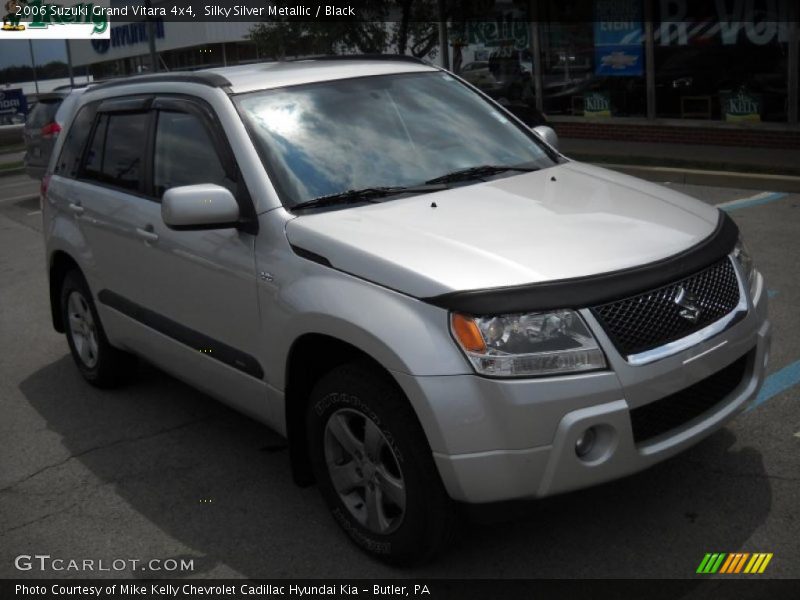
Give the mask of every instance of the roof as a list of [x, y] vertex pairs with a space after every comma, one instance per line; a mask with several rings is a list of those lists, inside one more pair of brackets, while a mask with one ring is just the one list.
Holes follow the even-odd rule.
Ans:
[[389, 74], [434, 71], [438, 69], [412, 57], [381, 55], [375, 56], [342, 56], [259, 63], [194, 71], [178, 71], [128, 77], [113, 80], [97, 85], [92, 89], [102, 89], [136, 83], [169, 82], [185, 82], [226, 88], [232, 93], [240, 93], [322, 81]]

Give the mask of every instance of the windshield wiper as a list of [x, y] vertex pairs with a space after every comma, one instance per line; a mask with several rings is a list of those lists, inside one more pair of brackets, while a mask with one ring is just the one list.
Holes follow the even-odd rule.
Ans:
[[446, 174], [426, 181], [427, 184], [432, 184], [471, 180], [493, 175], [508, 171], [532, 172], [540, 169], [536, 167], [512, 166], [506, 165], [478, 165], [480, 166], [471, 167], [454, 171]]
[[392, 195], [409, 193], [414, 194], [434, 192], [446, 189], [444, 185], [426, 185], [416, 186], [397, 186], [371, 187], [355, 190], [348, 190], [315, 198], [291, 206], [291, 210], [323, 207], [358, 203], [363, 202], [375, 203], [377, 199]]

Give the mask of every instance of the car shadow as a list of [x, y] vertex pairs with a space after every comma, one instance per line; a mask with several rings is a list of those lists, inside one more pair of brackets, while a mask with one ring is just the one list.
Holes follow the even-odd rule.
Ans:
[[[460, 525], [455, 544], [433, 564], [411, 569], [396, 569], [371, 560], [350, 545], [326, 511], [315, 487], [299, 488], [293, 484], [283, 439], [264, 427], [152, 367], [143, 364], [132, 384], [115, 391], [95, 390], [81, 379], [68, 355], [36, 371], [19, 385], [22, 392], [70, 454], [104, 486], [113, 485], [114, 494], [175, 543], [170, 547], [189, 548], [181, 556], [194, 558], [194, 575], [265, 577], [414, 577], [673, 578], [692, 577], [705, 552], [754, 551], [746, 543], [768, 516], [773, 498], [760, 453], [754, 448], [738, 446], [731, 430], [722, 430], [682, 455], [642, 473], [603, 486], [542, 500], [484, 507]], [[146, 559], [153, 528], [109, 519], [103, 511], [105, 537], [95, 545], [109, 555], [131, 556], [130, 548], [139, 548]]]

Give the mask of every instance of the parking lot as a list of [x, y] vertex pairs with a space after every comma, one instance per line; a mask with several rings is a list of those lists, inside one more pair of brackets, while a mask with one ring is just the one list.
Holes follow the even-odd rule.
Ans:
[[462, 525], [451, 550], [432, 565], [410, 570], [393, 569], [364, 557], [338, 529], [314, 487], [302, 489], [293, 485], [283, 441], [263, 427], [145, 364], [134, 383], [118, 391], [101, 391], [86, 385], [72, 364], [65, 339], [51, 328], [36, 182], [21, 176], [0, 178], [0, 264], [2, 297], [0, 327], [4, 349], [0, 364], [0, 577], [85, 576], [142, 576], [129, 571], [88, 573], [16, 571], [13, 558], [21, 554], [45, 554], [66, 559], [193, 559], [194, 571], [170, 576], [233, 577], [406, 577], [691, 578], [706, 552], [767, 552], [775, 554], [763, 577], [800, 578], [800, 410], [800, 266], [800, 195], [681, 185], [672, 186], [712, 204], [723, 204], [740, 227], [768, 284], [774, 330], [771, 374], [757, 407], [687, 452], [648, 471], [601, 487], [539, 501], [486, 509]]

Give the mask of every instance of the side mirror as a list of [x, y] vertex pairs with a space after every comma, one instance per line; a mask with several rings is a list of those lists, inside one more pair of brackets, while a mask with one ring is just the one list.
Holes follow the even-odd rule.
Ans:
[[163, 221], [169, 228], [179, 230], [219, 229], [237, 227], [240, 217], [240, 212], [238, 204], [232, 193], [224, 187], [214, 184], [198, 184], [171, 188], [164, 193], [161, 205], [161, 212]]
[[555, 149], [558, 150], [559, 142], [558, 135], [551, 127], [547, 126], [538, 126], [533, 129], [534, 133], [538, 135], [542, 140]]

